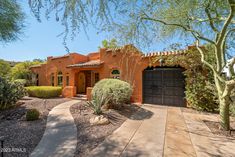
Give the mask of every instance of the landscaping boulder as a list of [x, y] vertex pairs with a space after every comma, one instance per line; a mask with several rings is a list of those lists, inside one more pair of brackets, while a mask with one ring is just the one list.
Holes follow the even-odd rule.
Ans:
[[90, 119], [90, 124], [93, 125], [106, 125], [110, 123], [110, 122], [107, 118], [102, 115], [98, 116], [97, 116]]

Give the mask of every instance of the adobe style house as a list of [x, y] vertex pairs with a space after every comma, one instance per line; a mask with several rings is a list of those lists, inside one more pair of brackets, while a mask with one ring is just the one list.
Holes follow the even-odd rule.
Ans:
[[139, 51], [133, 45], [127, 45], [119, 49], [113, 50], [102, 48], [98, 52], [90, 53], [87, 55], [83, 55], [76, 53], [70, 53], [66, 55], [58, 57], [48, 57], [46, 63], [31, 67], [31, 69], [36, 75], [36, 81], [39, 86], [63, 86], [63, 97], [73, 97], [79, 94], [87, 94], [88, 98], [90, 97], [91, 90], [95, 83], [104, 78], [109, 78], [120, 79], [130, 83], [133, 87], [132, 101], [138, 103], [168, 104], [171, 105], [185, 105], [184, 94], [184, 77], [182, 73], [183, 69], [178, 67], [163, 67], [163, 60], [152, 65], [152, 58], [157, 55], [180, 55], [185, 52], [185, 50], [179, 51], [144, 54]]

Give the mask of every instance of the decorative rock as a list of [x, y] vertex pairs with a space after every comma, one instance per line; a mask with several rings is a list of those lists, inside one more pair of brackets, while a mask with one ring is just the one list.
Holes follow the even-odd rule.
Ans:
[[109, 109], [109, 105], [107, 104], [104, 105], [100, 108], [104, 111], [107, 111]]
[[90, 124], [93, 125], [106, 125], [110, 123], [110, 122], [107, 118], [102, 115], [98, 116], [97, 116], [90, 119]]

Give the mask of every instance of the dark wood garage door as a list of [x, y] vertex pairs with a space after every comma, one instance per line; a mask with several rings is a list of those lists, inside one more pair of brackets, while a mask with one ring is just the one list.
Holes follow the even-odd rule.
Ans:
[[144, 70], [143, 75], [143, 99], [144, 103], [175, 106], [185, 106], [185, 96], [184, 92], [185, 90], [184, 75], [182, 74], [183, 70], [182, 68], [155, 68], [153, 69], [148, 69]]

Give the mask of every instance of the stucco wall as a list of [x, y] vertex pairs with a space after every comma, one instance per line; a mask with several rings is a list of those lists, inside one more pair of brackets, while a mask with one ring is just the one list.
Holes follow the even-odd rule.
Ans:
[[[51, 85], [51, 75], [53, 72], [55, 77], [54, 82], [57, 86], [57, 74], [60, 70], [63, 74], [63, 86], [64, 84], [63, 95], [69, 97], [76, 95], [77, 85], [77, 74], [81, 71], [87, 70], [91, 70], [99, 72], [100, 79], [106, 78], [110, 78], [112, 70], [116, 69], [120, 71], [120, 79], [130, 83], [133, 87], [132, 101], [142, 103], [142, 74], [144, 69], [147, 68], [150, 63], [149, 58], [142, 58], [142, 54], [134, 49], [132, 50], [128, 49], [128, 50], [122, 49], [124, 50], [116, 50], [115, 52], [107, 50], [102, 48], [99, 53], [91, 53], [86, 56], [74, 53], [69, 54], [68, 56], [62, 57], [48, 57], [47, 64], [43, 64], [41, 67], [33, 68], [32, 67], [32, 71], [39, 74], [39, 85]], [[75, 64], [81, 62], [85, 62], [89, 60], [96, 60], [99, 59], [104, 62], [100, 67], [96, 69], [86, 68], [67, 68], [68, 65]], [[70, 80], [69, 81], [69, 86], [65, 86], [66, 84], [66, 75], [68, 75]]]
[[111, 76], [111, 72], [113, 69], [117, 69], [120, 71], [121, 75], [120, 79], [125, 81], [129, 83], [133, 86], [133, 90], [132, 101], [142, 103], [142, 74], [143, 70], [149, 66], [150, 62], [151, 61], [147, 58], [142, 58], [142, 54], [137, 52], [125, 51], [118, 51], [115, 53], [111, 51], [106, 51], [106, 49], [100, 49], [100, 56], [102, 61], [104, 61], [104, 64], [100, 71], [100, 78], [110, 78]]
[[46, 86], [50, 86], [51, 84], [51, 74], [54, 73], [54, 78], [55, 76], [54, 82], [56, 86], [57, 84], [57, 74], [60, 70], [63, 74], [63, 84], [65, 87], [66, 83], [66, 75], [68, 75], [70, 79], [69, 81], [69, 85], [72, 86], [74, 85], [74, 79], [73, 70], [66, 67], [69, 65], [74, 64], [75, 64], [79, 62], [84, 62], [88, 61], [88, 57], [86, 56], [74, 53], [72, 53], [68, 55], [63, 57], [58, 57], [52, 58], [54, 57], [49, 57], [47, 58], [47, 62], [46, 64], [42, 64], [41, 67], [31, 68], [31, 69], [34, 73], [39, 74], [39, 85], [42, 86], [42, 85]]

